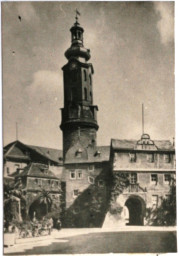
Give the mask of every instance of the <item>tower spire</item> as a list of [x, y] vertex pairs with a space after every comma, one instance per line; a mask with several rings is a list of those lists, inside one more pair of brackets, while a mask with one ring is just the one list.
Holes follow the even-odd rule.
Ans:
[[75, 18], [76, 20], [76, 24], [78, 24], [78, 16], [82, 15], [81, 14], [78, 10], [78, 9], [75, 10], [76, 14]]
[[144, 104], [142, 102], [142, 134], [144, 134]]

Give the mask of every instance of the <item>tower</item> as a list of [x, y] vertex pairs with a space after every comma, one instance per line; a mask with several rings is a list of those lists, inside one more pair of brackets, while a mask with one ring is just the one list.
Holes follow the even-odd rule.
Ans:
[[76, 147], [77, 153], [81, 154], [83, 150], [85, 150], [90, 147], [94, 148], [96, 145], [96, 133], [98, 129], [97, 118], [97, 113], [98, 107], [95, 105], [93, 105], [93, 81], [92, 77], [94, 73], [92, 64], [87, 62], [90, 58], [90, 50], [85, 48], [83, 44], [83, 37], [84, 29], [80, 25], [78, 21], [78, 17], [76, 15], [76, 21], [70, 30], [71, 34], [71, 46], [66, 50], [65, 55], [68, 61], [66, 65], [63, 66], [64, 92], [64, 108], [61, 109], [62, 119], [60, 127], [63, 133], [63, 153], [64, 161], [66, 160], [68, 152], [73, 148]]

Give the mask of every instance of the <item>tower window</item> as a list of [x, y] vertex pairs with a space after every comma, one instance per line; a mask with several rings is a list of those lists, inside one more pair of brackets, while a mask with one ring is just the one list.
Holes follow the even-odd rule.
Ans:
[[87, 88], [84, 88], [84, 99], [87, 100]]
[[82, 179], [83, 174], [82, 176], [82, 170], [78, 170], [77, 173], [77, 179]]
[[94, 177], [90, 176], [88, 176], [88, 181], [90, 184], [94, 184], [95, 180]]
[[84, 81], [87, 81], [87, 75], [86, 70], [83, 71], [84, 75]]
[[89, 75], [90, 85], [92, 85], [92, 79], [91, 74]]
[[73, 171], [70, 171], [70, 179], [76, 179], [76, 175], [75, 170], [71, 170]]
[[90, 92], [90, 97], [92, 101], [92, 92]]
[[74, 189], [76, 190], [73, 190], [73, 198], [76, 198], [79, 194], [79, 190], [78, 189]]
[[71, 88], [71, 101], [72, 101], [76, 100], [77, 94], [76, 88], [72, 87], [74, 88]]

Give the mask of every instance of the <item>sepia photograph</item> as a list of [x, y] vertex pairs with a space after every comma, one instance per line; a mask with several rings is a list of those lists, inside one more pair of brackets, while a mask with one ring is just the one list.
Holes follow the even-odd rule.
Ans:
[[3, 148], [3, 255], [49, 255], [72, 254], [147, 253], [177, 253], [176, 180], [175, 129], [175, 44], [174, 35], [175, 1], [98, 1], [39, 1], [1, 1], [2, 74], [2, 106]]

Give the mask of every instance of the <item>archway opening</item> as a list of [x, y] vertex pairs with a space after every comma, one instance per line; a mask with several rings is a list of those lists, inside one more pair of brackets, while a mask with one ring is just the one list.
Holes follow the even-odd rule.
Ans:
[[125, 205], [128, 209], [129, 213], [129, 222], [125, 225], [144, 225], [144, 212], [145, 208], [144, 206], [144, 202], [137, 197], [131, 197], [126, 201]]
[[[48, 213], [47, 206], [45, 203], [40, 203], [39, 200], [35, 200], [31, 205], [29, 209], [29, 215], [30, 219], [34, 219], [33, 218], [35, 214], [35, 217], [39, 220], [41, 219]], [[48, 205], [48, 208], [50, 211], [49, 207], [50, 209], [50, 205]]]

